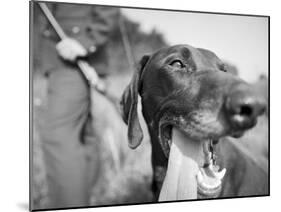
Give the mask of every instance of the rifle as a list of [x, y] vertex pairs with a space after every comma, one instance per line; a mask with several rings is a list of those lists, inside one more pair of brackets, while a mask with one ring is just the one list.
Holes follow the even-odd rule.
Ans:
[[[100, 79], [94, 67], [90, 66], [86, 61], [79, 59], [76, 61], [77, 65], [82, 72], [85, 77], [88, 81], [91, 87], [93, 87], [98, 91], [101, 93], [103, 93], [105, 92], [105, 88], [104, 84]], [[65, 33], [62, 28], [57, 21], [47, 6], [46, 3], [40, 2], [38, 3], [42, 11], [53, 28], [61, 40], [66, 38], [68, 37]]]

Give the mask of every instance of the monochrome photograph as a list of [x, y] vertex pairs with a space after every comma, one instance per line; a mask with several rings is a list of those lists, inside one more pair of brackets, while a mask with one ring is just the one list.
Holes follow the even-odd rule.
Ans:
[[113, 6], [104, 5], [37, 1], [29, 1], [30, 51], [30, 186], [30, 210], [33, 211], [159, 203], [251, 197], [269, 196], [269, 120], [270, 116], [269, 103], [269, 16], [261, 15], [238, 14]]

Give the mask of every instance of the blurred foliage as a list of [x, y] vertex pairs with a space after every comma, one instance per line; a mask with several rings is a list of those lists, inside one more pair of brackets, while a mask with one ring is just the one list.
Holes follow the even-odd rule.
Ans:
[[[133, 55], [131, 56], [134, 58], [134, 62], [138, 62], [143, 55], [148, 53], [152, 53], [158, 49], [168, 45], [162, 34], [155, 29], [154, 29], [149, 32], [143, 32], [140, 27], [140, 24], [131, 20], [124, 16], [122, 18], [130, 46], [130, 49]], [[110, 36], [108, 48], [109, 52], [109, 68], [113, 74], [133, 72], [132, 67], [130, 67], [128, 59], [126, 53], [119, 24], [117, 24], [112, 31]]]
[[[133, 47], [134, 53], [138, 53], [138, 49], [137, 47], [141, 44], [142, 46], [144, 42], [146, 45], [147, 50], [155, 50], [162, 47], [167, 45], [167, 43], [164, 38], [162, 34], [155, 29], [154, 29], [149, 32], [143, 32], [140, 28], [140, 24], [131, 20], [124, 16], [122, 17], [129, 39], [129, 41]], [[115, 45], [119, 45], [121, 46], [123, 45], [122, 40], [122, 35], [120, 31], [120, 26], [116, 25], [114, 29], [112, 31], [110, 37], [111, 42], [115, 44]], [[134, 48], [136, 47], [137, 49]]]

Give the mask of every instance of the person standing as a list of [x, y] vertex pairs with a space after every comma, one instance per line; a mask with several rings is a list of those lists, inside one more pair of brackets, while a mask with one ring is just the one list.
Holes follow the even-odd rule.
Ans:
[[90, 111], [90, 90], [88, 82], [80, 71], [76, 63], [78, 58], [86, 61], [95, 68], [100, 76], [105, 76], [110, 73], [106, 68], [108, 58], [107, 53], [107, 48], [110, 31], [114, 28], [120, 14], [118, 8], [102, 6], [87, 5], [63, 3], [47, 3], [47, 5], [58, 22], [69, 37], [62, 40], [60, 40], [40, 9], [38, 3], [32, 1], [33, 17], [33, 39], [34, 43], [33, 48], [33, 56], [34, 60], [33, 69], [44, 73], [48, 78], [48, 85], [47, 104], [44, 122], [41, 132], [42, 147], [46, 169], [47, 176], [49, 204], [47, 208], [78, 207], [90, 205], [90, 191], [92, 186], [97, 178], [99, 166], [99, 159], [97, 145], [95, 142], [95, 136], [91, 124], [92, 121]]

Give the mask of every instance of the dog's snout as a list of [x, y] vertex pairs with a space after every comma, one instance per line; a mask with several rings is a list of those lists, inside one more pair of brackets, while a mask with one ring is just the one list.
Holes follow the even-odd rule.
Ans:
[[254, 92], [249, 89], [238, 89], [233, 91], [227, 96], [226, 101], [226, 109], [227, 115], [231, 125], [235, 128], [237, 129], [244, 130], [252, 127], [256, 124], [257, 120], [257, 117], [263, 114], [266, 108], [266, 104], [265, 101]]

